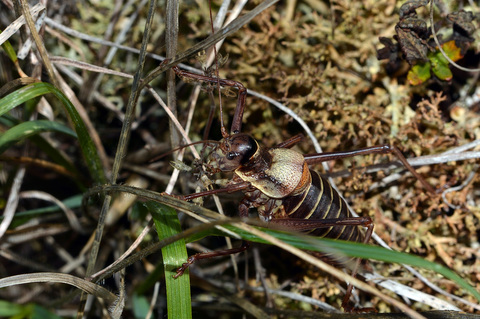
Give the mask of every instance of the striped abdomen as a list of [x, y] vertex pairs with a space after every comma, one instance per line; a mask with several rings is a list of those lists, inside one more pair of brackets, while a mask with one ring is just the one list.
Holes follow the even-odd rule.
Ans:
[[[326, 179], [320, 176], [317, 172], [310, 170], [312, 181], [310, 187], [300, 194], [295, 196], [291, 196], [283, 199], [283, 204], [285, 211], [289, 218], [296, 218], [313, 220], [332, 219], [339, 219], [352, 217], [344, 201]], [[357, 226], [333, 226], [335, 227], [320, 228], [314, 229], [308, 233], [311, 235], [356, 242], [362, 242], [364, 237], [363, 234]]]

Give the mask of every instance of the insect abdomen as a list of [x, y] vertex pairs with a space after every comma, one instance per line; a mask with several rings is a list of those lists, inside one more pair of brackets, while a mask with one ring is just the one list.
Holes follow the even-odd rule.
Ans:
[[[338, 193], [325, 178], [321, 177], [317, 172], [310, 170], [312, 181], [311, 186], [300, 195], [287, 197], [283, 201], [285, 212], [290, 218], [294, 218], [314, 220], [333, 219], [342, 219], [352, 217], [344, 200], [340, 197]], [[363, 235], [357, 226], [334, 226], [333, 227], [317, 228], [309, 232], [310, 235], [357, 242], [363, 242]]]

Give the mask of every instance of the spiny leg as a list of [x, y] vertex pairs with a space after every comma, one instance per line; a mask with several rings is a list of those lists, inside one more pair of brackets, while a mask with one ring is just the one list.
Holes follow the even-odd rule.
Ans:
[[186, 262], [182, 264], [182, 266], [177, 269], [176, 274], [172, 277], [177, 278], [183, 275], [187, 268], [199, 260], [213, 258], [222, 256], [226, 256], [239, 253], [245, 251], [249, 246], [249, 242], [243, 241], [241, 246], [237, 248], [233, 248], [229, 249], [210, 252], [200, 253], [195, 254], [189, 257]]
[[[183, 275], [187, 268], [199, 260], [213, 258], [222, 256], [226, 256], [239, 253], [245, 251], [251, 245], [246, 241], [242, 241], [242, 245], [240, 247], [210, 252], [202, 253], [198, 253], [193, 255], [188, 258], [186, 263], [183, 263], [181, 267], [178, 268], [176, 274], [172, 277], [177, 278], [182, 275]], [[243, 199], [239, 206], [239, 212], [241, 217], [248, 217], [248, 211], [249, 203], [247, 199]]]
[[[270, 223], [276, 224], [287, 228], [291, 230], [304, 231], [313, 230], [317, 228], [323, 228], [339, 226], [343, 226], [356, 227], [361, 226], [367, 228], [363, 241], [364, 245], [370, 241], [373, 231], [374, 225], [372, 219], [367, 216], [364, 217], [353, 217], [333, 219], [310, 220], [308, 219], [292, 219], [288, 218], [271, 220]], [[347, 312], [375, 312], [375, 308], [355, 308], [349, 305], [349, 301], [353, 290], [353, 285], [349, 283], [344, 297], [342, 303], [342, 308]], [[351, 276], [355, 279], [360, 265], [361, 259], [362, 258], [357, 258]]]
[[242, 183], [232, 184], [227, 186], [223, 188], [216, 189], [204, 191], [187, 195], [178, 195], [164, 194], [166, 195], [174, 197], [183, 200], [188, 201], [197, 198], [222, 193], [230, 193], [243, 190], [252, 185], [248, 182], [240, 182]]
[[297, 144], [298, 143], [304, 138], [303, 134], [298, 134], [276, 145], [277, 148], [290, 148]]
[[[345, 311], [346, 312], [376, 312], [376, 308], [356, 308], [349, 305], [349, 301], [354, 287], [351, 283], [349, 283], [344, 297], [342, 303], [342, 307]], [[366, 225], [367, 229], [363, 243], [365, 244], [369, 242], [371, 238], [373, 231], [373, 227], [374, 227], [373, 223], [369, 223], [371, 224]], [[360, 265], [361, 259], [357, 258], [351, 277], [356, 278], [357, 273]]]
[[361, 155], [378, 154], [386, 154], [393, 153], [400, 161], [422, 184], [428, 192], [434, 195], [443, 189], [442, 187], [437, 191], [411, 166], [398, 148], [394, 146], [390, 145], [382, 145], [376, 146], [368, 147], [356, 150], [347, 151], [331, 152], [314, 154], [310, 154], [304, 155], [305, 160], [308, 164], [312, 164], [327, 161], [352, 157]]

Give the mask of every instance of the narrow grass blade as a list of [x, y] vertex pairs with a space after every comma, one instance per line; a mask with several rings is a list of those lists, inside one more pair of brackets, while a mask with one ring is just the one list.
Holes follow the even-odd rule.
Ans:
[[106, 178], [99, 158], [94, 144], [90, 136], [86, 127], [74, 106], [64, 94], [49, 83], [38, 82], [26, 86], [11, 93], [0, 100], [0, 116], [4, 114], [19, 105], [33, 98], [50, 93], [54, 94], [62, 103], [72, 122], [80, 143], [80, 147], [93, 180], [98, 184], [106, 184]]
[[[43, 217], [47, 214], [52, 214], [61, 211], [60, 207], [56, 205], [52, 205], [46, 207], [38, 208], [20, 212], [16, 212], [10, 227], [13, 229], [29, 221], [34, 218], [41, 216]], [[80, 207], [83, 195], [75, 195], [62, 201], [65, 206], [71, 209], [75, 209]], [[4, 216], [0, 216], [0, 223], [4, 218]]]
[[5, 132], [0, 136], [0, 154], [2, 153], [14, 144], [27, 138], [34, 135], [44, 132], [58, 132], [66, 134], [75, 138], [77, 137], [76, 133], [69, 128], [62, 124], [56, 122], [45, 120], [39, 120], [35, 121], [24, 122], [19, 124], [11, 128]]
[[[168, 318], [192, 318], [191, 307], [190, 282], [188, 274], [179, 277], [175, 280], [172, 276], [176, 274], [176, 269], [184, 263], [188, 257], [184, 240], [182, 239], [162, 248], [163, 263], [164, 263], [167, 298]], [[181, 232], [181, 228], [176, 211], [172, 208], [149, 200], [145, 205], [151, 213], [154, 220], [158, 235], [160, 240], [173, 236]]]
[[[63, 167], [74, 175], [80, 176], [79, 172], [70, 159], [56, 147], [54, 146], [40, 135], [30, 136], [30, 140], [39, 148], [55, 163]], [[7, 114], [0, 116], [0, 123], [6, 127], [12, 127], [19, 124], [20, 122], [19, 120]], [[80, 183], [80, 178], [75, 180], [79, 186], [82, 191], [85, 189], [85, 186]]]
[[[295, 247], [303, 250], [320, 251], [336, 251], [340, 254], [372, 260], [376, 260], [409, 265], [431, 270], [436, 272], [457, 283], [457, 285], [463, 288], [472, 294], [480, 302], [480, 293], [454, 272], [445, 267], [416, 256], [400, 252], [392, 251], [381, 247], [370, 245], [308, 236], [297, 233], [290, 233], [282, 231], [264, 228], [259, 228], [264, 232]], [[169, 196], [164, 196], [152, 191], [125, 186], [113, 185], [104, 188], [109, 191], [121, 190], [130, 192], [142, 197], [173, 206], [180, 210], [192, 212], [211, 218], [216, 215], [213, 211], [204, 208]], [[238, 234], [242, 239], [250, 241], [269, 244], [270, 243], [237, 227], [229, 225], [222, 226]], [[210, 235], [219, 235], [220, 232], [212, 227]], [[186, 239], [187, 243], [191, 238], [196, 238], [198, 234], [193, 235], [189, 234]], [[252, 224], [258, 224], [258, 221], [248, 222]], [[208, 235], [208, 231], [203, 234], [203, 230], [201, 236]]]
[[[366, 259], [382, 261], [392, 263], [404, 264], [434, 271], [453, 281], [459, 286], [463, 288], [473, 295], [480, 302], [480, 293], [457, 274], [448, 268], [436, 263], [429, 261], [417, 256], [396, 251], [386, 249], [382, 247], [359, 243], [307, 236], [299, 234], [288, 233], [276, 230], [262, 228], [262, 231], [279, 239], [295, 247], [303, 250], [318, 251], [323, 252], [328, 251], [329, 253], [333, 251], [341, 255]], [[226, 226], [224, 227], [236, 232], [246, 240], [255, 242], [268, 243], [257, 237], [238, 229], [233, 226]]]
[[1, 45], [3, 49], [12, 62], [17, 63], [18, 60], [17, 57], [16, 53], [9, 41], [8, 40], [1, 44]]

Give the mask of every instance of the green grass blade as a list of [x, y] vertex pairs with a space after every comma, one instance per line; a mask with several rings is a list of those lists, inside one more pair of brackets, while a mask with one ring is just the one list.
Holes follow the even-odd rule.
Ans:
[[[457, 274], [448, 268], [436, 263], [429, 261], [417, 256], [401, 252], [386, 249], [382, 247], [359, 243], [315, 237], [289, 233], [270, 229], [262, 228], [262, 231], [279, 239], [299, 249], [306, 250], [325, 252], [325, 251], [338, 253], [340, 255], [387, 262], [392, 263], [404, 264], [434, 271], [453, 281], [459, 286], [471, 293], [480, 302], [480, 293]], [[268, 242], [233, 226], [227, 226], [224, 227], [237, 233], [244, 239], [250, 241], [264, 243]]]
[[[376, 246], [308, 236], [297, 233], [289, 233], [271, 229], [263, 228], [259, 228], [264, 232], [295, 247], [304, 250], [321, 251], [335, 251], [341, 254], [349, 256], [409, 265], [432, 270], [457, 283], [457, 285], [463, 288], [472, 294], [480, 302], [480, 293], [454, 272], [445, 267], [416, 256], [399, 252], [388, 250], [384, 248]], [[104, 188], [109, 191], [121, 190], [130, 192], [139, 196], [157, 201], [174, 207], [178, 209], [198, 214], [208, 218], [213, 218], [217, 214], [212, 211], [196, 205], [169, 196], [165, 196], [149, 190], [119, 185], [111, 185]], [[244, 239], [249, 241], [269, 244], [270, 243], [234, 226], [227, 225], [222, 226], [234, 232]], [[218, 235], [219, 231], [213, 228], [207, 232], [202, 232], [201, 237], [209, 234]], [[191, 238], [189, 233], [186, 239], [187, 243], [190, 239], [197, 237], [198, 234], [194, 234]]]
[[38, 82], [36, 83], [30, 84], [9, 94], [0, 100], [0, 116], [4, 114], [19, 105], [33, 98], [50, 93], [54, 94], [62, 103], [73, 124], [75, 130], [77, 134], [81, 149], [92, 178], [98, 184], [102, 184], [106, 183], [106, 178], [94, 144], [90, 137], [90, 136], [86, 127], [74, 106], [64, 94], [49, 83]]
[[[192, 318], [191, 307], [190, 282], [188, 274], [183, 275], [176, 279], [172, 278], [176, 273], [176, 269], [184, 263], [188, 257], [184, 240], [179, 240], [161, 249], [164, 263], [167, 299], [168, 318]], [[176, 211], [172, 208], [149, 200], [145, 205], [151, 213], [154, 220], [158, 235], [160, 240], [173, 236], [181, 232], [181, 228]]]
[[[60, 151], [57, 147], [54, 146], [40, 135], [30, 136], [30, 140], [38, 147], [55, 163], [63, 167], [68, 171], [73, 173], [74, 175], [79, 176], [80, 175], [77, 169], [66, 155]], [[7, 127], [11, 127], [19, 124], [21, 122], [19, 120], [7, 114], [0, 116], [0, 123]], [[79, 186], [81, 190], [85, 190], [85, 186], [81, 184], [80, 180], [76, 179], [75, 181]]]
[[58, 132], [66, 134], [75, 138], [77, 137], [76, 133], [69, 128], [59, 123], [51, 121], [45, 120], [39, 120], [35, 121], [30, 121], [21, 123], [9, 129], [0, 136], [0, 154], [2, 153], [14, 144], [27, 138], [34, 135], [44, 132]]
[[[17, 63], [18, 59], [17, 58], [16, 53], [9, 41], [8, 40], [1, 44], [3, 49], [12, 62]], [[1, 30], [0, 32], [1, 34]]]
[[[45, 207], [32, 209], [26, 211], [16, 212], [10, 227], [13, 229], [29, 221], [33, 218], [41, 216], [43, 217], [46, 214], [51, 214], [56, 213], [61, 211], [61, 208], [57, 205], [53, 205]], [[81, 204], [83, 196], [82, 194], [78, 194], [80, 195], [75, 195], [64, 200], [62, 202], [67, 208], [74, 209], [81, 207]], [[2, 222], [5, 216], [0, 216], [0, 222]]]
[[0, 99], [0, 116], [13, 109], [23, 103], [35, 98], [36, 97], [50, 93], [53, 93], [51, 89], [49, 89], [50, 84], [39, 82], [37, 83], [29, 84], [15, 91]]

